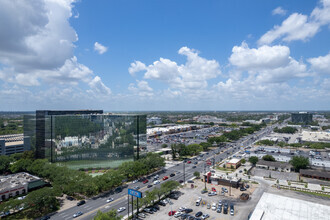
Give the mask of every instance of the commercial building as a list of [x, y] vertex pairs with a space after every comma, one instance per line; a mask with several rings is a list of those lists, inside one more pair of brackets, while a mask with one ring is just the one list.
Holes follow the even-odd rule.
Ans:
[[26, 151], [30, 150], [30, 146], [29, 143], [28, 138], [25, 138], [27, 143], [28, 144], [24, 145], [24, 138], [23, 134], [13, 134], [11, 135], [4, 135], [0, 136], [0, 155], [9, 155], [17, 153], [22, 153], [25, 151]]
[[162, 124], [162, 119], [158, 117], [150, 117], [152, 118], [147, 118], [147, 124], [153, 124], [157, 125]]
[[299, 123], [308, 124], [312, 122], [313, 122], [313, 114], [306, 112], [300, 112], [298, 113], [292, 113], [291, 115], [291, 119], [293, 123]]
[[241, 160], [236, 158], [231, 159], [230, 161], [226, 162], [226, 168], [230, 168], [228, 169], [232, 168], [237, 169], [241, 164]]
[[24, 172], [20, 172], [22, 173], [18, 173], [10, 175], [4, 176], [0, 176], [0, 202], [5, 200], [19, 195], [28, 193], [30, 190], [44, 186], [46, 184], [43, 180], [38, 177], [29, 174]]
[[36, 111], [36, 115], [26, 115], [24, 118], [24, 136], [30, 138], [30, 146], [36, 153], [36, 158], [46, 158], [51, 162], [67, 166], [72, 169], [103, 168], [110, 168], [117, 167], [122, 163], [126, 161], [131, 161], [139, 157], [140, 148], [146, 143], [146, 115], [122, 114], [112, 114], [108, 113], [104, 114], [102, 110], [55, 111], [46, 111]]
[[330, 143], [330, 132], [319, 132], [303, 131], [301, 135], [301, 141], [304, 142], [319, 142]]
[[309, 169], [300, 169], [300, 176], [316, 179], [324, 180], [328, 180], [329, 182], [330, 178], [330, 172], [328, 171], [313, 170]]
[[267, 161], [263, 160], [259, 160], [256, 165], [257, 168], [265, 169], [270, 170], [285, 172], [289, 172], [292, 171], [292, 165], [288, 164], [290, 163], [283, 162]]
[[249, 219], [252, 220], [329, 220], [330, 206], [324, 205], [317, 203], [304, 200], [296, 199], [295, 198], [282, 196], [265, 192], [260, 199], [251, 216]]
[[205, 181], [214, 185], [219, 185], [230, 186], [236, 188], [238, 188], [242, 186], [241, 178], [233, 177], [235, 176], [229, 176], [224, 174], [208, 172], [203, 174], [204, 180], [202, 181]]

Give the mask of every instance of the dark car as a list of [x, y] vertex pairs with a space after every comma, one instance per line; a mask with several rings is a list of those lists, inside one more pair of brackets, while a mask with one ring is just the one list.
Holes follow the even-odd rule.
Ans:
[[166, 203], [162, 201], [159, 201], [158, 204], [162, 206], [166, 206]]
[[199, 163], [197, 161], [193, 163], [195, 164], [195, 165]]
[[179, 180], [179, 183], [183, 183], [183, 180]]
[[228, 214], [228, 207], [224, 207], [223, 212], [224, 214]]
[[78, 202], [77, 205], [78, 206], [80, 206], [86, 203], [85, 200], [82, 200]]
[[175, 176], [175, 173], [171, 173], [170, 176], [171, 177]]
[[194, 166], [191, 168], [196, 168], [196, 166]]
[[71, 201], [75, 200], [74, 199], [73, 197], [69, 196], [68, 196], [65, 198]]
[[160, 209], [158, 205], [156, 204], [152, 207], [158, 210]]
[[152, 186], [153, 185], [148, 185], [147, 188], [151, 188]]
[[122, 187], [117, 187], [115, 190], [116, 193], [118, 193], [122, 192]]
[[247, 184], [246, 183], [245, 188], [249, 188], [249, 185]]
[[185, 209], [185, 212], [188, 213], [193, 212], [193, 209]]
[[158, 210], [158, 209], [154, 207], [150, 207], [150, 210], [153, 212], [157, 212]]
[[194, 183], [194, 181], [193, 180], [189, 180], [186, 182], [190, 183]]
[[195, 217], [199, 217], [203, 215], [204, 214], [200, 211], [196, 213], [195, 216]]
[[246, 188], [242, 187], [241, 186], [240, 191], [246, 191]]
[[177, 200], [179, 197], [177, 194], [171, 194], [169, 197], [169, 198]]

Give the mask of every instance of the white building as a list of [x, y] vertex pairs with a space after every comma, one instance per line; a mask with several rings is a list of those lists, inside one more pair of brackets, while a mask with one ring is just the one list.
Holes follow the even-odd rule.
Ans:
[[147, 124], [156, 124], [154, 125], [162, 124], [162, 119], [158, 117], [150, 117], [152, 118], [147, 118]]

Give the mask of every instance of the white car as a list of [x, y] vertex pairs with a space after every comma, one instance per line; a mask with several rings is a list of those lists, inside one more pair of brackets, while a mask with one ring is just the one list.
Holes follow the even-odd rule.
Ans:
[[134, 180], [132, 183], [134, 184], [138, 182], [138, 180]]
[[202, 219], [206, 219], [210, 217], [208, 214], [203, 214], [202, 217]]
[[125, 211], [127, 209], [125, 207], [121, 207], [116, 211], [119, 213]]
[[175, 219], [176, 218], [180, 217], [183, 213], [181, 212], [176, 212], [174, 215]]
[[216, 204], [214, 202], [212, 205], [212, 210], [215, 211], [216, 209]]
[[79, 216], [83, 215], [83, 213], [79, 211], [80, 212], [75, 213], [73, 216], [73, 218], [79, 217]]
[[186, 210], [188, 208], [184, 207], [180, 207], [179, 210], [179, 212], [182, 212]]
[[105, 201], [108, 203], [114, 201], [114, 199], [112, 198], [110, 198]]
[[158, 181], [157, 179], [155, 182], [154, 180], [154, 185], [156, 185], [160, 183], [159, 179]]

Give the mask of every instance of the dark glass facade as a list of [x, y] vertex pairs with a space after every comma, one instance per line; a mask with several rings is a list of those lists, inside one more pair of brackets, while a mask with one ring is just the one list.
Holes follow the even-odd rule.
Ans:
[[57, 114], [53, 115], [47, 114], [43, 114], [44, 116], [38, 118], [38, 113], [34, 119], [30, 117], [26, 119], [27, 125], [35, 123], [35, 135], [30, 131], [25, 131], [31, 135], [31, 140], [35, 137], [35, 143], [31, 144], [36, 151], [36, 158], [46, 158], [52, 162], [67, 166], [74, 169], [85, 168], [110, 168], [119, 166], [122, 162], [134, 160], [139, 156], [139, 149], [146, 146], [146, 115], [85, 114]]

